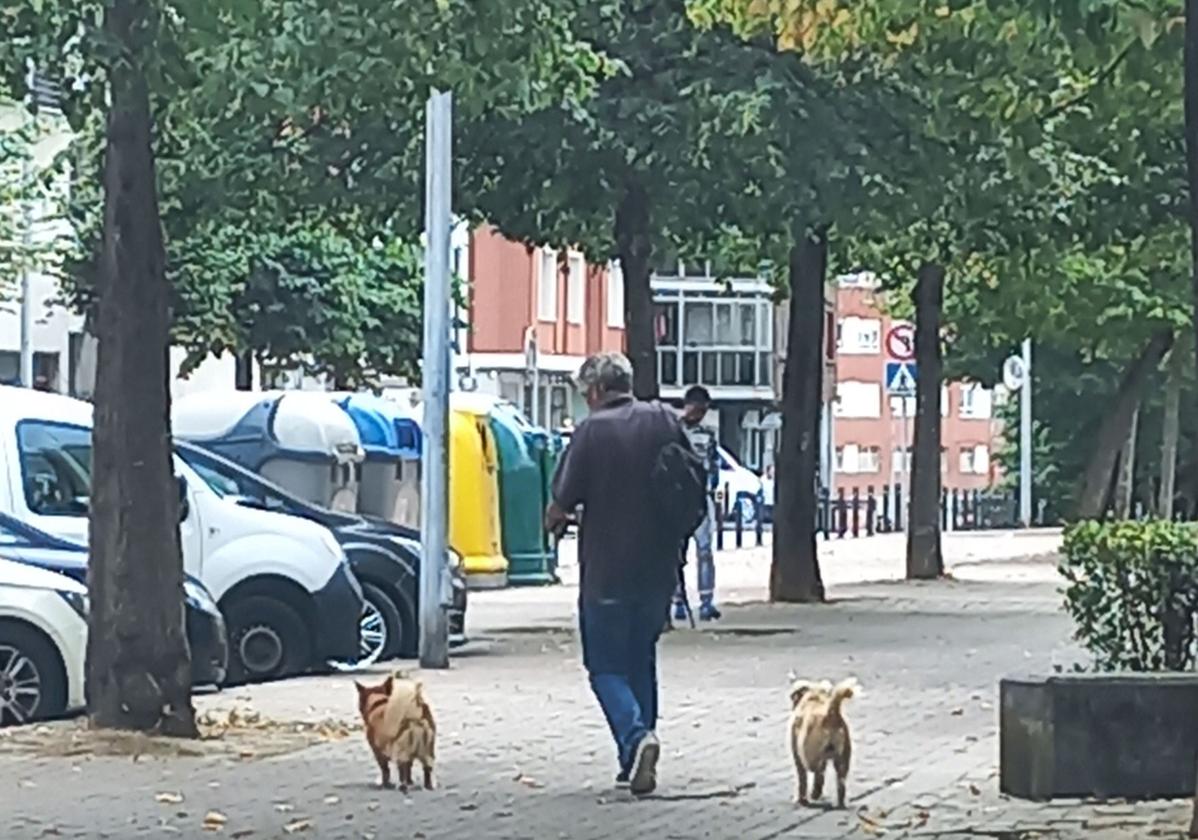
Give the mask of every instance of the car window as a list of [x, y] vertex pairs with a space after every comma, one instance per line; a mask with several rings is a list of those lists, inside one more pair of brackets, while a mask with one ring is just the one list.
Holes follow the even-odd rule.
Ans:
[[78, 516], [87, 514], [90, 491], [91, 453], [91, 432], [86, 428], [42, 421], [22, 421], [16, 426], [24, 495], [28, 509], [37, 515]]

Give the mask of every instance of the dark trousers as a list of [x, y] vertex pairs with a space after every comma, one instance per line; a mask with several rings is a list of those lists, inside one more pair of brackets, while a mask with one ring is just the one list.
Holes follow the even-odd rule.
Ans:
[[604, 714], [616, 744], [620, 770], [626, 774], [631, 768], [637, 746], [642, 738], [656, 727], [658, 711], [658, 694], [656, 660], [656, 646], [663, 628], [663, 616], [670, 600], [666, 597], [631, 600], [601, 599], [584, 599], [580, 601], [580, 631], [584, 662], [592, 689]]

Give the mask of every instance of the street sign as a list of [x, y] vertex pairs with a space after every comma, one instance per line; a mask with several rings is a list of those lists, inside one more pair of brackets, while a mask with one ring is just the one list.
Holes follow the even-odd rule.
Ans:
[[1026, 370], [1024, 359], [1020, 356], [1011, 356], [1006, 359], [1002, 367], [1002, 377], [1005, 387], [1011, 391], [1021, 390], [1026, 380]]
[[903, 362], [908, 362], [915, 359], [915, 335], [914, 328], [908, 324], [898, 324], [891, 327], [887, 332], [885, 339], [885, 347], [888, 357], [893, 360]]
[[885, 379], [886, 389], [889, 394], [902, 397], [912, 397], [916, 396], [917, 372], [917, 367], [914, 362], [898, 361], [886, 361], [885, 366]]

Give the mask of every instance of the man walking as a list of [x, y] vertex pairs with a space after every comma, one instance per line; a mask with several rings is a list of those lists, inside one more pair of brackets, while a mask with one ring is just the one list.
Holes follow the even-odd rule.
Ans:
[[660, 744], [655, 731], [658, 712], [656, 648], [674, 584], [677, 566], [677, 538], [662, 527], [651, 486], [658, 457], [669, 444], [687, 445], [675, 415], [658, 404], [635, 401], [632, 395], [632, 367], [623, 354], [607, 353], [588, 358], [576, 377], [592, 413], [576, 427], [553, 482], [553, 498], [546, 513], [546, 528], [559, 533], [577, 507], [583, 507], [579, 551], [580, 573], [579, 619], [584, 665], [617, 747], [619, 769], [616, 784], [627, 784], [633, 793], [643, 795], [655, 791]]
[[[707, 514], [693, 534], [697, 558], [697, 580], [700, 602], [699, 618], [703, 621], [713, 621], [721, 618], [721, 614], [715, 605], [715, 570], [713, 546], [715, 522], [714, 496], [719, 486], [719, 459], [715, 432], [704, 423], [711, 401], [709, 392], [703, 386], [692, 386], [684, 396], [684, 407], [681, 417], [683, 429], [694, 452], [704, 460], [708, 470], [709, 492]], [[684, 575], [680, 574], [674, 598], [675, 620], [684, 620], [688, 617]], [[681, 550], [684, 559], [688, 547], [684, 544]]]

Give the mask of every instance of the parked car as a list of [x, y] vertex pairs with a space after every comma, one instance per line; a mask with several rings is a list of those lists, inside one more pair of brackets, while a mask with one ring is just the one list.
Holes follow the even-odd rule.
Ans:
[[[185, 571], [197, 577], [216, 598], [226, 622], [229, 644], [229, 678], [234, 682], [275, 678], [302, 672], [331, 660], [353, 660], [359, 655], [359, 621], [363, 607], [362, 592], [339, 543], [327, 529], [311, 521], [247, 507], [223, 498], [181, 460], [175, 459], [182, 504], [180, 530]], [[0, 386], [0, 510], [55, 536], [85, 544], [90, 486], [92, 407], [84, 402], [49, 393]]]
[[722, 447], [717, 447], [720, 464], [720, 493], [727, 492], [728, 496], [727, 509], [732, 513], [736, 502], [740, 502], [740, 518], [743, 526], [748, 527], [754, 525], [763, 505], [763, 484], [761, 479], [753, 472], [742, 465], [732, 454]]
[[[354, 573], [362, 584], [366, 605], [362, 621], [362, 661], [397, 657], [415, 657], [418, 652], [418, 600], [421, 547], [417, 530], [381, 519], [331, 510], [305, 500], [235, 462], [209, 451], [201, 444], [175, 440], [176, 454], [220, 493], [239, 504], [305, 518], [330, 529], [348, 556]], [[449, 612], [451, 644], [464, 644], [467, 589], [460, 556], [450, 548], [448, 554], [453, 600]]]
[[0, 726], [19, 724], [60, 715], [84, 706], [84, 667], [87, 639], [87, 592], [84, 586], [65, 576], [29, 565], [0, 559]]
[[[227, 675], [228, 649], [224, 619], [213, 597], [198, 579], [185, 574], [184, 589], [185, 621], [191, 657], [192, 684], [196, 686], [222, 686]], [[76, 580], [86, 587], [88, 551], [86, 546], [54, 536], [4, 514], [0, 514], [0, 557], [46, 569]]]

